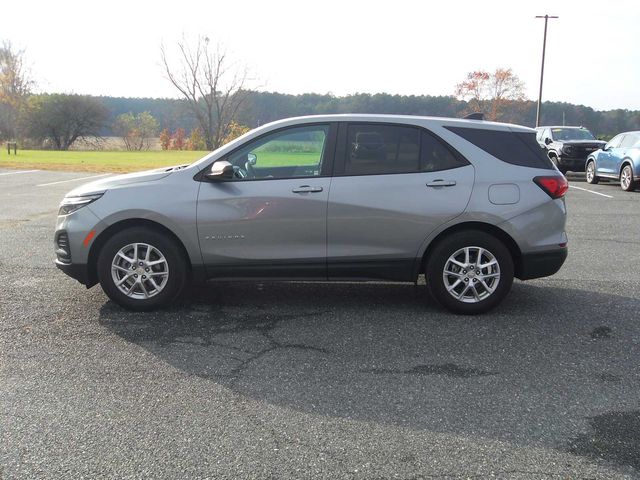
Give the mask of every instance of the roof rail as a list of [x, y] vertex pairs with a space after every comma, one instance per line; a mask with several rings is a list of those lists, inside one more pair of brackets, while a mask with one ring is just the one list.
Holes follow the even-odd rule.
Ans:
[[463, 117], [463, 119], [474, 120], [484, 120], [484, 114], [481, 112], [473, 112]]

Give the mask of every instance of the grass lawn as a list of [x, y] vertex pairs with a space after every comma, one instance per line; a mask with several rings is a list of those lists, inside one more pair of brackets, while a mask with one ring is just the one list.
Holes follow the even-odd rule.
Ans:
[[0, 167], [23, 169], [39, 169], [98, 172], [129, 172], [190, 163], [201, 158], [209, 152], [198, 151], [138, 151], [134, 152], [124, 151], [56, 151], [34, 150], [19, 150], [17, 155], [8, 155], [6, 149], [1, 149], [0, 154]]
[[295, 152], [282, 152], [256, 151], [257, 159], [256, 168], [296, 165], [296, 166], [309, 165], [317, 165], [319, 162], [320, 154], [319, 152], [313, 153], [303, 152], [299, 153]]
[[[209, 152], [199, 151], [107, 151], [59, 151], [37, 150], [19, 150], [17, 155], [8, 155], [6, 150], [0, 150], [0, 168], [33, 169], [99, 172], [130, 172], [191, 163], [205, 156]], [[292, 152], [256, 151], [258, 158], [256, 167], [267, 167], [293, 165], [313, 165], [319, 162], [320, 152]]]

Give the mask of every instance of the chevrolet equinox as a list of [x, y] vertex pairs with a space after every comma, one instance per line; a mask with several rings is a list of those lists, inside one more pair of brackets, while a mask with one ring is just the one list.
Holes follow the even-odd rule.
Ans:
[[482, 313], [497, 305], [509, 293], [514, 277], [524, 280], [551, 275], [558, 271], [567, 256], [565, 193], [569, 184], [538, 145], [533, 128], [475, 120], [405, 116], [348, 114], [284, 119], [255, 129], [189, 165], [110, 177], [84, 185], [68, 193], [61, 203], [54, 238], [57, 267], [89, 288], [98, 283], [112, 300], [128, 310], [151, 310], [174, 301], [191, 281], [257, 279], [341, 281], [370, 280], [413, 282], [424, 273], [428, 291], [445, 309], [464, 314]]

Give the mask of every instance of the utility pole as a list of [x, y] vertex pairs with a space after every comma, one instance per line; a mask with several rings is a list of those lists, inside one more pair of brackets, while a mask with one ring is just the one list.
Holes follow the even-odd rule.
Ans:
[[536, 16], [535, 18], [545, 18], [544, 35], [543, 41], [542, 60], [540, 82], [538, 102], [537, 106], [536, 119], [536, 127], [540, 126], [539, 125], [541, 112], [542, 92], [543, 87], [544, 67], [545, 59], [546, 43], [547, 29], [548, 19], [555, 19], [560, 18], [557, 16], [543, 15], [545, 16]]

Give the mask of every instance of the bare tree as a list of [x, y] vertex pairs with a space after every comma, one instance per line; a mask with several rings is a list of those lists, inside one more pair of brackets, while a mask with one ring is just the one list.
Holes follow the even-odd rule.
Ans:
[[185, 38], [177, 44], [179, 53], [177, 62], [173, 65], [163, 44], [161, 48], [161, 56], [164, 70], [168, 79], [187, 101], [202, 130], [207, 150], [212, 150], [221, 146], [249, 93], [246, 89], [247, 77], [247, 70], [230, 63], [225, 50], [218, 45], [213, 49], [210, 44], [209, 38], [205, 36], [198, 36], [194, 45], [190, 45]]
[[30, 77], [29, 73], [24, 60], [24, 51], [20, 50], [15, 50], [10, 42], [5, 40], [0, 47], [0, 139], [17, 138], [18, 122], [19, 116], [26, 105], [26, 102], [34, 83]]
[[511, 69], [498, 68], [492, 73], [484, 71], [476, 71], [468, 73], [464, 81], [456, 85], [455, 94], [458, 98], [468, 101], [468, 110], [478, 112], [485, 112], [488, 120], [496, 121], [504, 115], [507, 106], [513, 106], [517, 102], [524, 100], [524, 84]]

